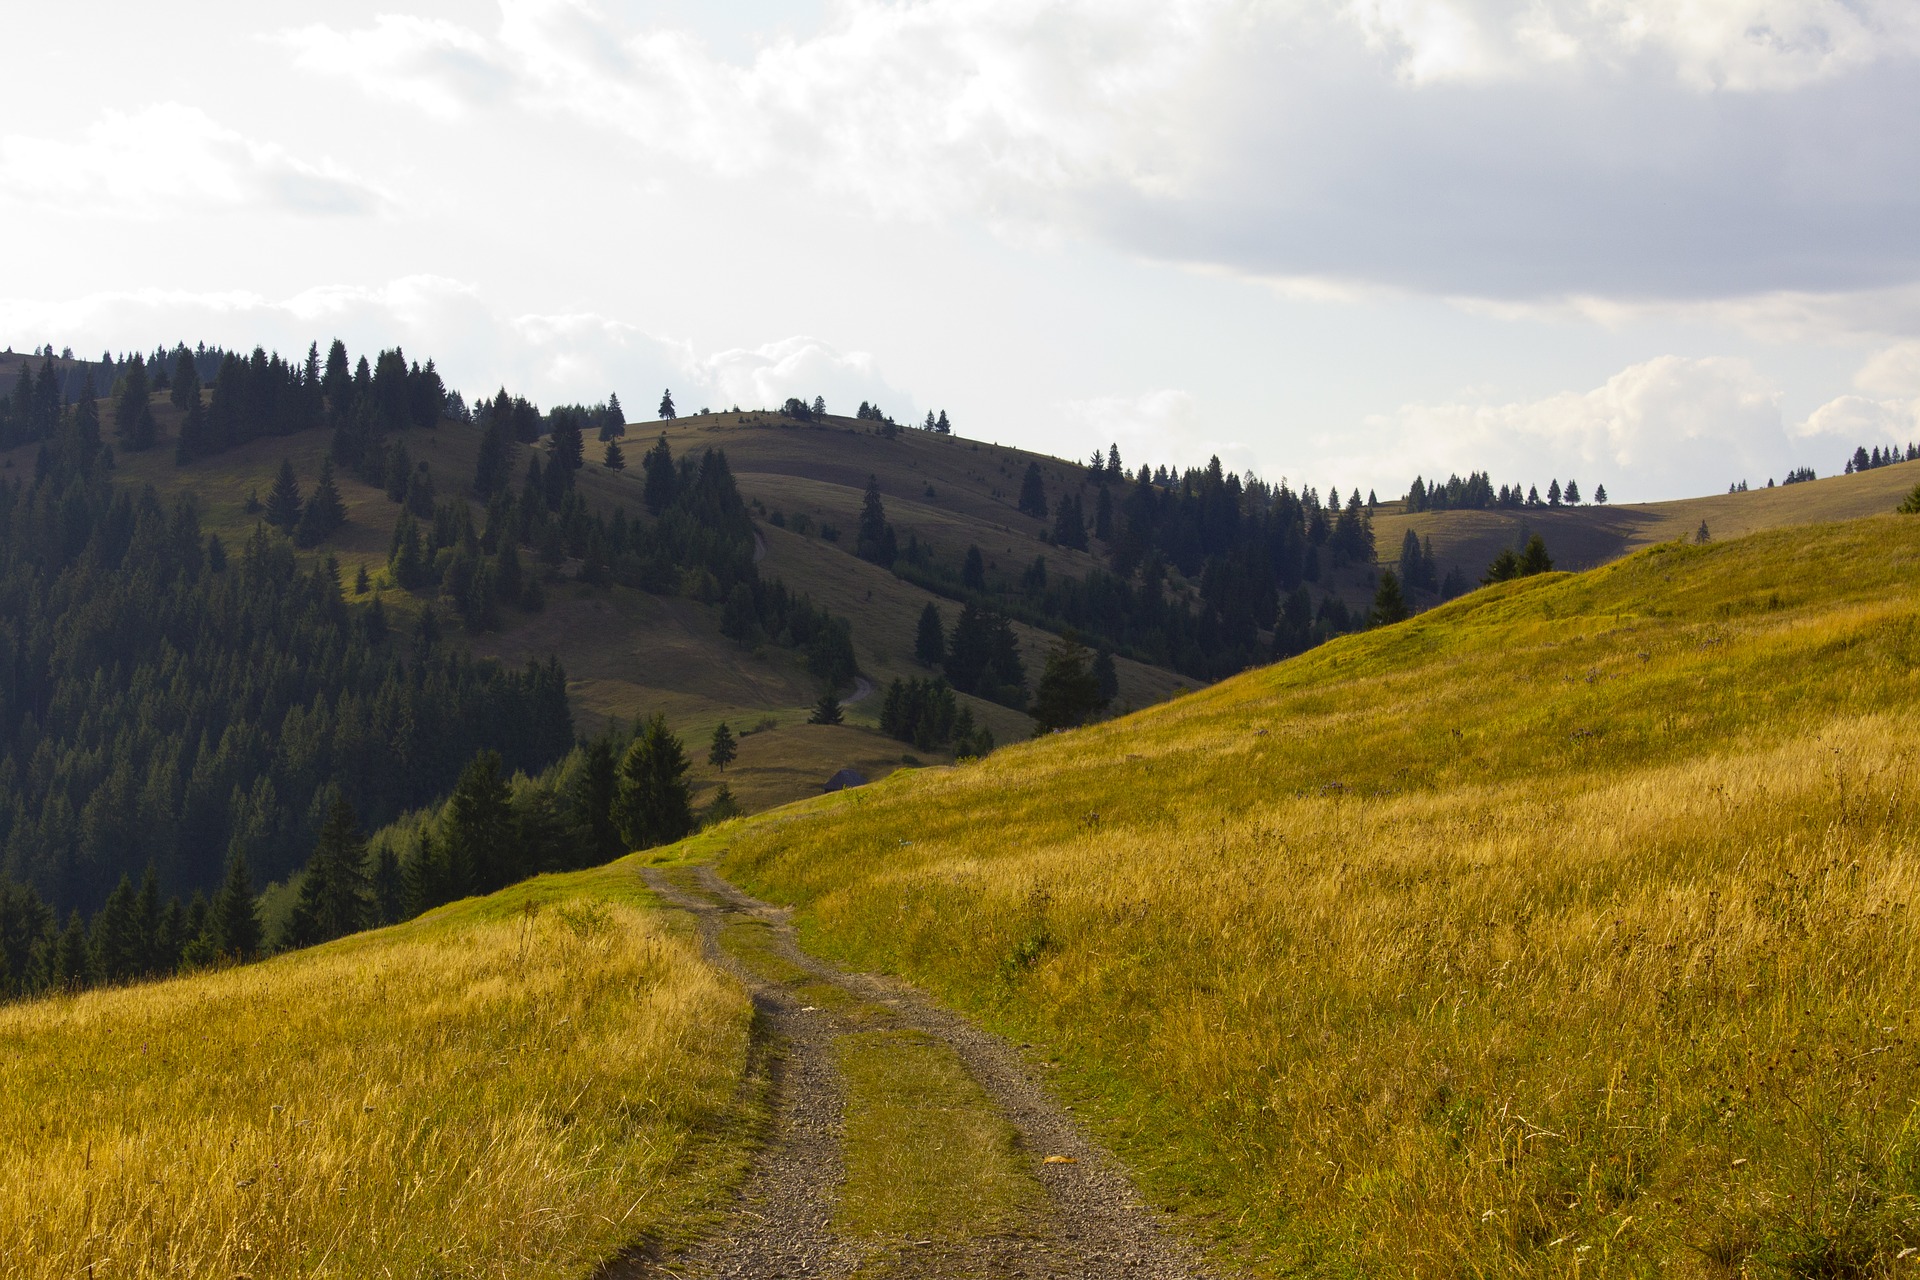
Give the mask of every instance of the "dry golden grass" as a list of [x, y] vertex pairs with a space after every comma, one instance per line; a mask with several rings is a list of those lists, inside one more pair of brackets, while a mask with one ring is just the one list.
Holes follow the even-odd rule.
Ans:
[[1691, 548], [1665, 545], [1594, 573], [1513, 583], [1112, 724], [1019, 746], [957, 771], [925, 772], [742, 826], [726, 863], [757, 891], [798, 902], [812, 942], [844, 961], [898, 971], [1063, 1060], [1062, 1080], [1160, 1200], [1186, 1210], [1231, 1253], [1262, 1271], [1327, 1275], [1877, 1275], [1919, 1242], [1920, 893], [1920, 520], [1884, 518]]
[[456, 904], [414, 922], [242, 969], [0, 1008], [0, 1276], [582, 1276], [623, 1245], [672, 1226], [738, 1173], [746, 1133], [738, 1115], [750, 1010], [741, 992], [702, 963], [692, 938], [643, 906], [628, 864], [534, 881], [490, 898]]

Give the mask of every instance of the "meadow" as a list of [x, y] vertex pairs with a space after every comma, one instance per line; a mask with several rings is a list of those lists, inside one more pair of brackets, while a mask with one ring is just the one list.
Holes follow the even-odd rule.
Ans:
[[739, 988], [702, 963], [690, 931], [649, 908], [630, 864], [537, 879], [488, 898], [458, 903], [408, 923], [262, 963], [174, 981], [50, 998], [0, 1008], [0, 1277], [281, 1276], [582, 1276], [631, 1243], [681, 1230], [741, 1174], [751, 1134], [747, 1001]]
[[1876, 1275], [1905, 1273], [1920, 1247], [1920, 928], [1913, 919], [1920, 882], [1920, 520], [1890, 516], [1699, 545], [1661, 544], [1597, 571], [1515, 581], [1102, 726], [1017, 745], [956, 769], [914, 772], [732, 827], [722, 868], [753, 892], [798, 904], [803, 938], [825, 956], [903, 975], [1058, 1064], [1059, 1087], [1138, 1174], [1147, 1193], [1255, 1273], [1323, 1275]]

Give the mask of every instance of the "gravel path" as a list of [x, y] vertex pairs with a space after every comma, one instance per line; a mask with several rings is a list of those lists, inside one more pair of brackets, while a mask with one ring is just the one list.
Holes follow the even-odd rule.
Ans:
[[[937, 1006], [903, 983], [871, 975], [845, 973], [799, 950], [786, 911], [744, 895], [706, 866], [696, 870], [698, 893], [686, 893], [653, 869], [642, 872], [650, 886], [671, 904], [697, 915], [708, 959], [745, 983], [775, 1050], [772, 1130], [731, 1218], [718, 1234], [674, 1258], [631, 1258], [608, 1274], [635, 1277], [829, 1277], [862, 1274], [900, 1277], [1123, 1278], [1127, 1280], [1198, 1280], [1211, 1275], [1194, 1252], [1160, 1230], [1154, 1212], [1141, 1202], [1118, 1162], [1083, 1133], [1066, 1110], [1046, 1093], [1014, 1047]], [[810, 1008], [785, 987], [757, 976], [720, 947], [718, 933], [729, 920], [756, 919], [772, 926], [776, 947], [786, 961], [860, 999], [889, 1009], [899, 1024], [937, 1038], [950, 1046], [1019, 1134], [1047, 1202], [1027, 1229], [878, 1256], [869, 1242], [839, 1237], [829, 1225], [843, 1173], [840, 1139], [845, 1090], [835, 1065], [834, 1039], [854, 1027], [827, 1010]]]

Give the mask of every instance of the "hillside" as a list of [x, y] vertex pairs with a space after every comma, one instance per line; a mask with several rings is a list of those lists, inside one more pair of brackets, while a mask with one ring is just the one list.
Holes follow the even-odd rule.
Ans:
[[633, 1241], [678, 1229], [736, 1180], [754, 1105], [747, 1050], [750, 1009], [741, 991], [704, 965], [687, 930], [649, 908], [631, 866], [531, 881], [491, 898], [455, 904], [410, 923], [254, 965], [185, 979], [0, 1006], [0, 1271], [12, 1276], [581, 1276]]
[[[951, 758], [905, 745], [875, 731], [880, 699], [871, 692], [893, 679], [929, 675], [913, 658], [914, 627], [925, 603], [938, 602], [950, 626], [960, 607], [851, 555], [851, 541], [830, 542], [816, 533], [822, 522], [853, 527], [867, 470], [884, 470], [895, 524], [945, 548], [1003, 539], [1018, 557], [1046, 544], [1001, 529], [992, 500], [946, 478], [974, 464], [973, 444], [914, 432], [893, 443], [836, 425], [808, 448], [821, 479], [795, 482], [808, 495], [800, 503], [762, 485], [768, 443], [792, 440], [773, 415], [760, 415], [757, 426], [726, 433], [694, 427], [675, 431], [675, 448], [683, 453], [716, 445], [735, 455], [744, 496], [761, 501], [763, 514], [781, 502], [815, 513], [812, 537], [760, 520], [764, 570], [852, 623], [856, 653], [866, 680], [846, 691], [848, 729], [823, 731], [805, 723], [819, 687], [793, 653], [768, 647], [749, 652], [720, 634], [720, 609], [680, 596], [562, 582], [552, 585], [543, 612], [507, 612], [503, 630], [461, 637], [475, 652], [516, 663], [556, 656], [566, 669], [577, 725], [590, 733], [608, 720], [664, 712], [688, 743], [703, 797], [724, 779], [740, 803], [754, 809], [817, 793], [822, 780], [844, 766], [876, 778], [907, 761]], [[310, 488], [332, 439], [325, 429], [257, 440], [180, 467], [165, 443], [177, 432], [182, 412], [155, 396], [162, 447], [117, 457], [116, 480], [154, 485], [164, 497], [190, 489], [201, 499], [203, 526], [232, 546], [242, 545], [259, 520], [248, 501], [264, 499], [283, 458]], [[398, 506], [344, 469], [337, 476], [348, 520], [321, 548], [339, 559], [351, 602], [356, 571], [366, 567], [399, 627], [411, 626], [419, 603], [391, 587], [385, 567]], [[428, 466], [442, 496], [462, 493], [474, 474], [479, 441], [474, 428], [447, 422], [437, 429], [398, 432], [412, 456]], [[609, 514], [617, 505], [636, 515], [643, 507], [637, 467], [619, 475], [592, 462], [580, 473], [578, 487], [593, 508]], [[1159, 702], [1193, 680], [1120, 657], [1116, 710]], [[923, 464], [890, 462], [930, 454], [945, 460], [931, 469], [952, 505], [893, 499], [893, 487]], [[999, 743], [1021, 739], [1033, 731], [1028, 717], [990, 702], [960, 695]], [[739, 761], [722, 775], [705, 764], [705, 741], [722, 720], [747, 734]], [[1014, 628], [1031, 681], [1038, 678], [1052, 635], [1016, 621]], [[31, 475], [38, 445], [0, 453], [0, 475]], [[1058, 571], [1083, 570], [1094, 562], [1084, 554], [1051, 549]], [[627, 444], [636, 457], [647, 441], [643, 428], [632, 429]]]
[[1908, 462], [1783, 486], [1655, 503], [1442, 511], [1407, 513], [1402, 502], [1383, 503], [1375, 518], [1376, 542], [1383, 562], [1393, 562], [1407, 529], [1432, 540], [1435, 557], [1445, 565], [1458, 564], [1473, 585], [1497, 553], [1533, 532], [1542, 535], [1559, 568], [1584, 569], [1601, 565], [1642, 547], [1673, 540], [1693, 540], [1704, 522], [1712, 539], [1725, 540], [1768, 529], [1854, 519], [1893, 511], [1920, 480], [1920, 463]]
[[[1124, 718], [722, 825], [679, 846], [443, 908], [415, 921], [250, 967], [0, 1009], [0, 1128], [22, 1165], [0, 1187], [55, 1189], [0, 1216], [0, 1253], [62, 1275], [83, 1257], [265, 1275], [424, 1270], [576, 1275], [635, 1242], [681, 1242], [699, 1259], [842, 1246], [891, 1275], [944, 1274], [941, 1259], [990, 1260], [993, 1275], [1112, 1244], [1174, 1276], [1200, 1274], [1114, 1184], [1106, 1217], [1075, 1219], [1076, 1188], [1117, 1175], [1091, 1137], [1224, 1266], [1277, 1275], [1882, 1275], [1920, 1238], [1912, 1100], [1920, 1086], [1917, 852], [1920, 518], [1885, 516], [1693, 546], [1666, 542], [1591, 572], [1520, 579]], [[840, 964], [909, 981], [1019, 1046], [1018, 1052], [881, 978], [847, 976], [794, 949], [786, 923], [714, 877], [713, 868], [795, 909], [798, 940]], [[745, 994], [784, 1080], [762, 1131]], [[780, 1178], [845, 1168], [844, 1186], [780, 1193]]]
[[801, 937], [839, 962], [898, 974], [1025, 1043], [1151, 1191], [1262, 1274], [1881, 1274], [1920, 1239], [1912, 1110], [1920, 1069], [1911, 1020], [1920, 996], [1920, 930], [1915, 924], [1920, 643], [1920, 519], [1886, 516], [1690, 546], [1666, 542], [1584, 575], [1551, 574], [1487, 589], [1398, 626], [1348, 638], [1119, 721], [1017, 746], [959, 769], [915, 773], [730, 829], [722, 868], [756, 892], [798, 905]]

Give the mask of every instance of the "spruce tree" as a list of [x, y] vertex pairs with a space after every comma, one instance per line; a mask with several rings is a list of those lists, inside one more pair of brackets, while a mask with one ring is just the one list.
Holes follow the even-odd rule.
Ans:
[[114, 408], [115, 433], [129, 451], [143, 451], [154, 446], [157, 430], [150, 404], [150, 390], [144, 362], [136, 353], [128, 364]]
[[1604, 484], [1596, 486], [1594, 497], [1594, 502], [1598, 505], [1606, 505], [1608, 501], [1607, 493]]
[[716, 728], [712, 737], [708, 758], [708, 764], [723, 770], [737, 758], [736, 743], [728, 725], [723, 721]]
[[944, 662], [946, 654], [946, 642], [940, 613], [935, 604], [930, 601], [923, 608], [918, 622], [915, 649], [916, 660], [928, 667], [938, 667]]
[[870, 474], [857, 527], [856, 540], [856, 554], [861, 558], [885, 567], [890, 567], [897, 554], [893, 531], [887, 521], [876, 475]]
[[86, 928], [77, 909], [70, 914], [67, 924], [54, 945], [49, 978], [55, 987], [63, 990], [74, 991], [91, 985], [94, 980], [90, 947]]
[[1049, 507], [1045, 494], [1044, 479], [1037, 462], [1030, 462], [1023, 477], [1016, 508], [1022, 513], [1042, 520], [1047, 516]]
[[970, 545], [963, 562], [962, 585], [969, 591], [982, 592], [986, 590], [984, 557], [977, 545]]
[[643, 468], [645, 475], [643, 498], [650, 512], [657, 516], [671, 505], [676, 495], [678, 478], [670, 449], [664, 431], [656, 443], [643, 458]]
[[118, 983], [130, 980], [141, 972], [143, 946], [138, 927], [136, 894], [130, 879], [123, 876], [94, 921], [91, 940], [91, 971], [96, 981], [104, 983]]
[[509, 792], [501, 773], [500, 754], [491, 750], [478, 753], [463, 771], [442, 816], [439, 833], [452, 878], [454, 894], [489, 893], [516, 879], [518, 849]]
[[811, 725], [841, 725], [844, 721], [842, 706], [834, 690], [830, 687], [824, 691], [811, 712], [807, 723]]
[[283, 459], [266, 503], [265, 514], [268, 523], [290, 534], [297, 528], [302, 514], [302, 501], [299, 486], [290, 460]]
[[607, 441], [604, 456], [604, 464], [608, 469], [617, 473], [623, 471], [626, 465], [623, 451], [617, 439]]
[[603, 736], [588, 746], [583, 767], [577, 778], [570, 798], [575, 824], [587, 832], [595, 853], [602, 860], [618, 856], [622, 852], [620, 832], [614, 813], [618, 796], [618, 770], [611, 741]]
[[304, 547], [315, 547], [345, 523], [345, 508], [335, 482], [331, 459], [323, 460], [319, 479], [301, 514], [297, 529], [296, 543]]
[[690, 790], [684, 778], [688, 765], [680, 742], [667, 726], [664, 716], [656, 714], [636, 737], [620, 764], [617, 822], [628, 845], [637, 850], [675, 841], [692, 832], [694, 824]]
[[1576, 480], [1570, 479], [1567, 483], [1564, 492], [1564, 501], [1569, 505], [1579, 505], [1581, 500], [1579, 487]]
[[1037, 728], [1041, 733], [1082, 725], [1104, 705], [1097, 678], [1091, 669], [1087, 650], [1071, 635], [1062, 635], [1051, 646], [1034, 699], [1033, 714]]
[[1369, 616], [1369, 625], [1378, 627], [1394, 624], [1405, 620], [1409, 615], [1397, 575], [1391, 570], [1382, 570]]
[[658, 411], [658, 415], [661, 420], [675, 420], [676, 412], [670, 389], [667, 389], [663, 394]]
[[285, 943], [290, 947], [313, 946], [364, 928], [372, 910], [366, 875], [366, 849], [354, 811], [346, 799], [336, 793], [318, 836], [316, 848], [305, 869], [298, 897], [286, 929]]
[[1491, 563], [1482, 579], [1482, 584], [1486, 585], [1513, 580], [1521, 575], [1519, 560], [1511, 548], [1503, 548]]
[[1550, 507], [1557, 507], [1561, 505], [1562, 499], [1562, 492], [1557, 479], [1552, 479], [1547, 494], [1547, 502]]
[[170, 401], [175, 408], [185, 409], [199, 404], [201, 397], [201, 385], [192, 355], [183, 345], [177, 351], [169, 394]]
[[233, 961], [248, 961], [260, 953], [263, 933], [245, 854], [236, 851], [229, 861], [225, 881], [208, 914], [207, 931], [217, 957]]

